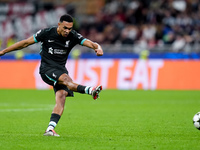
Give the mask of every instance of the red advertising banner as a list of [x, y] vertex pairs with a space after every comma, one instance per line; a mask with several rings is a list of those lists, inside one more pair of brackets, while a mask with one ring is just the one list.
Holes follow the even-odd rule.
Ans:
[[[200, 90], [200, 61], [198, 60], [152, 60], [154, 59], [147, 60], [125, 59], [82, 59], [78, 60], [68, 60], [67, 67], [70, 75], [75, 82], [80, 84], [85, 85], [95, 86], [102, 83], [104, 89], [139, 89], [152, 90], [156, 89], [187, 90]], [[27, 88], [36, 89], [46, 89], [50, 87], [41, 80], [39, 73], [39, 69], [40, 61], [29, 61], [25, 60], [21, 61], [6, 61], [0, 60], [0, 68], [1, 72], [0, 76], [1, 80], [0, 83], [0, 88], [18, 88], [23, 89]]]

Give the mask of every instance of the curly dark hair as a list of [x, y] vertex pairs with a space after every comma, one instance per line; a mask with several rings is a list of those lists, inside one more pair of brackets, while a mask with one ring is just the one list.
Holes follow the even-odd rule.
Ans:
[[73, 22], [73, 20], [72, 16], [68, 14], [65, 14], [60, 17], [60, 22], [66, 21], [67, 22]]

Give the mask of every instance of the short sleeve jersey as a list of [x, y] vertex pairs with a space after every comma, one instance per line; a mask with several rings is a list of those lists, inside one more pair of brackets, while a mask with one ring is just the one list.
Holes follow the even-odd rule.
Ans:
[[65, 67], [66, 62], [69, 54], [71, 50], [74, 46], [78, 44], [82, 45], [85, 40], [86, 40], [82, 35], [78, 33], [74, 30], [71, 31], [67, 37], [64, 37], [58, 34], [57, 31], [57, 27], [51, 27], [53, 28], [48, 28], [41, 30], [40, 30], [35, 34], [33, 36], [36, 43], [39, 42], [41, 42], [41, 49], [40, 53], [41, 57], [41, 67], [39, 68], [54, 67]]

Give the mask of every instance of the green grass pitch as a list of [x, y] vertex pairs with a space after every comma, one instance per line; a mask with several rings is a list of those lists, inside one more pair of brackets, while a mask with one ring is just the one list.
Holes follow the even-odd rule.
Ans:
[[200, 150], [200, 131], [195, 128], [192, 122], [193, 115], [200, 110], [200, 91], [161, 91], [157, 90], [153, 91], [133, 90], [103, 90], [100, 97], [97, 101], [92, 100], [91, 96], [75, 93], [75, 98], [67, 98], [63, 115], [55, 130], [61, 137], [44, 137], [43, 134], [47, 127], [51, 113], [55, 103], [53, 90], [10, 90], [0, 89], [0, 150], [27, 150], [32, 149], [43, 150]]

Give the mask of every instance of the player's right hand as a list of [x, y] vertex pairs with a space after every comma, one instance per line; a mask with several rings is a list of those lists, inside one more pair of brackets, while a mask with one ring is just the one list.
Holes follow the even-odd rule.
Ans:
[[101, 49], [95, 49], [95, 52], [97, 56], [102, 56], [103, 54], [103, 50]]

